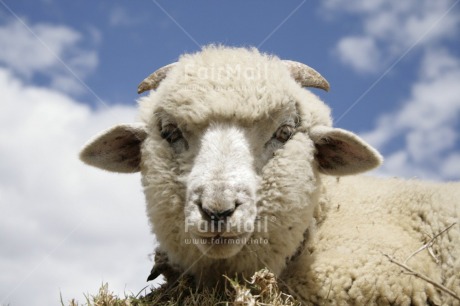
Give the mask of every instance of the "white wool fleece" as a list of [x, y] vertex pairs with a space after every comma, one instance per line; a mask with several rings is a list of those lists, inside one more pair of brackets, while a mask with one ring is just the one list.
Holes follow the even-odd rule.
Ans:
[[432, 246], [434, 257], [426, 249], [410, 258], [406, 263], [411, 268], [460, 295], [460, 183], [428, 183], [415, 180], [385, 179], [360, 176], [349, 176], [339, 180], [323, 178], [325, 189], [316, 214], [318, 225], [317, 233], [308, 243], [309, 255], [299, 259], [285, 271], [282, 277], [291, 291], [308, 305], [460, 305], [459, 301], [425, 281], [409, 273], [389, 260], [384, 254], [388, 255], [402, 263], [412, 254], [436, 235], [453, 224], [455, 225], [435, 240]]

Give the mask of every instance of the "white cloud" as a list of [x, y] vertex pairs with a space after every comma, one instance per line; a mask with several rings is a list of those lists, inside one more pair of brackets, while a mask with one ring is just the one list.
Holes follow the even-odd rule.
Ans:
[[364, 1], [356, 1], [336, 0], [327, 0], [323, 2], [324, 7], [330, 10], [345, 10], [351, 12], [366, 12], [373, 11], [377, 10], [381, 8], [385, 1], [384, 0]]
[[459, 178], [460, 168], [460, 154], [458, 153], [452, 153], [445, 159], [440, 170], [440, 171], [443, 176], [444, 177], [448, 179], [457, 179]]
[[403, 107], [399, 110], [381, 115], [374, 129], [361, 135], [378, 149], [383, 150], [394, 141], [401, 137], [404, 145], [395, 152], [390, 152], [384, 165], [380, 172], [387, 174], [397, 174], [408, 177], [415, 176], [434, 179], [460, 179], [460, 171], [455, 172], [459, 167], [451, 167], [458, 159], [458, 155], [453, 152], [458, 146], [459, 138], [458, 123], [460, 119], [460, 59], [443, 49], [427, 50], [424, 55], [419, 78], [412, 86], [410, 97], [402, 103]]
[[408, 178], [428, 178], [432, 180], [436, 180], [440, 178], [438, 174], [428, 170], [424, 167], [420, 167], [412, 162], [410, 157], [408, 153], [402, 149], [398, 151], [394, 152], [386, 157], [384, 165], [379, 169], [374, 172], [378, 175], [389, 176], [396, 176]]
[[28, 25], [18, 20], [9, 20], [0, 27], [0, 63], [6, 66], [19, 75], [30, 79], [36, 75], [45, 76], [50, 80], [50, 84], [60, 91], [75, 93], [81, 92], [82, 86], [73, 74], [77, 75], [82, 80], [98, 66], [98, 58], [97, 53], [93, 50], [88, 50], [80, 46], [84, 39], [82, 34], [73, 29], [66, 26], [41, 23], [33, 25]]
[[[323, 3], [324, 8], [329, 12], [345, 11], [362, 19], [362, 28], [359, 32], [343, 38], [339, 41], [335, 49], [343, 62], [359, 72], [374, 72], [385, 68], [389, 61], [398, 57], [414, 44], [424, 47], [445, 39], [458, 37], [458, 30], [460, 23], [460, 14], [458, 10], [448, 11], [454, 1], [450, 0], [441, 0], [437, 1], [423, 0], [389, 1], [343, 0], [328, 0]], [[347, 48], [343, 47], [344, 42], [348, 42]], [[356, 40], [357, 44], [351, 44]]]
[[130, 15], [126, 9], [121, 7], [115, 7], [110, 11], [109, 18], [109, 24], [112, 26], [130, 26], [137, 25], [143, 21], [145, 17], [141, 17], [139, 14], [135, 15]]
[[64, 302], [74, 297], [84, 300], [83, 293], [94, 292], [102, 282], [107, 282], [119, 294], [132, 291], [136, 293], [146, 285], [145, 280], [152, 265], [146, 256], [154, 250], [154, 240], [148, 226], [139, 175], [118, 175], [91, 168], [82, 164], [77, 158], [79, 149], [91, 136], [116, 123], [134, 121], [136, 115], [135, 106], [113, 106], [94, 110], [55, 90], [25, 85], [7, 69], [0, 68], [0, 211], [0, 305], [54, 305], [59, 303], [59, 293], [63, 294]]
[[374, 63], [379, 62], [378, 58], [379, 54], [378, 49], [373, 38], [367, 37], [350, 37], [345, 37], [340, 40], [337, 45], [337, 50], [336, 52], [340, 58], [341, 61], [348, 64], [358, 71], [363, 72], [371, 72], [376, 68]]
[[424, 57], [421, 66], [421, 74], [424, 79], [433, 81], [448, 74], [452, 74], [455, 75], [456, 71], [460, 70], [460, 61], [456, 58], [449, 54], [448, 50], [441, 48], [435, 49], [427, 49], [427, 56]]
[[442, 127], [424, 130], [423, 128], [419, 129], [414, 129], [408, 132], [406, 136], [406, 143], [407, 151], [415, 162], [422, 162], [426, 160], [435, 160], [441, 153], [454, 147], [457, 136], [455, 131], [450, 127], [440, 126]]
[[375, 128], [361, 135], [385, 154], [386, 160], [384, 165], [376, 172], [380, 174], [433, 179], [460, 179], [460, 172], [454, 164], [458, 161], [458, 154], [454, 153], [459, 148], [460, 90], [460, 58], [449, 51], [449, 42], [458, 43], [460, 19], [460, 13], [454, 0], [409, 0], [405, 1], [327, 0], [322, 3], [326, 13], [334, 13], [336, 18], [342, 14], [352, 15], [361, 28], [339, 39], [334, 50], [340, 60], [358, 73], [378, 73], [389, 67], [391, 63], [397, 60], [411, 48], [416, 46], [422, 59], [419, 63], [415, 57], [415, 65], [419, 70], [415, 81], [406, 78], [407, 85], [410, 90], [408, 97], [398, 103], [399, 108], [380, 115], [376, 121]]

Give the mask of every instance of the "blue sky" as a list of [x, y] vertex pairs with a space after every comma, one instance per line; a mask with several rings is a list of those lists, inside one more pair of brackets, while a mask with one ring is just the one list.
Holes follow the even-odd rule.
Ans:
[[82, 293], [94, 292], [102, 282], [109, 282], [115, 292], [137, 292], [143, 288], [151, 265], [148, 254], [153, 251], [154, 237], [150, 235], [138, 175], [117, 175], [86, 167], [77, 160], [78, 149], [94, 134], [117, 123], [136, 121], [136, 85], [155, 69], [174, 61], [183, 53], [199, 51], [201, 44], [218, 43], [235, 46], [256, 46], [262, 51], [305, 63], [317, 69], [332, 84], [330, 93], [314, 91], [331, 106], [336, 126], [357, 132], [381, 151], [387, 160], [375, 175], [414, 177], [435, 180], [458, 180], [460, 176], [460, 7], [459, 0], [417, 0], [395, 1], [372, 0], [278, 1], [116, 1], [0, 0], [0, 209], [0, 305], [52, 305], [58, 303], [61, 292], [65, 302], [74, 297], [84, 300]]

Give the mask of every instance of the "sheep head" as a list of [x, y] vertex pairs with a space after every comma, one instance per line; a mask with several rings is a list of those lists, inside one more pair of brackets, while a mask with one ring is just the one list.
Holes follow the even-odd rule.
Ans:
[[[319, 174], [344, 175], [366, 171], [380, 165], [380, 154], [353, 133], [332, 127], [329, 108], [309, 91], [301, 88], [307, 86], [329, 90], [328, 82], [311, 68], [303, 64], [287, 61], [261, 54], [256, 50], [209, 47], [196, 54], [182, 56], [179, 62], [155, 72], [140, 84], [139, 91], [157, 89], [140, 100], [142, 123], [119, 125], [104, 132], [88, 143], [81, 153], [81, 159], [90, 165], [116, 172], [135, 172], [140, 170], [147, 200], [147, 210], [153, 229], [161, 246], [168, 254], [173, 263], [181, 265], [196, 275], [205, 275], [207, 270], [251, 275], [256, 269], [266, 266], [279, 274], [286, 265], [286, 259], [296, 252], [310, 223], [319, 192]], [[254, 246], [249, 239], [257, 239], [265, 245]]]

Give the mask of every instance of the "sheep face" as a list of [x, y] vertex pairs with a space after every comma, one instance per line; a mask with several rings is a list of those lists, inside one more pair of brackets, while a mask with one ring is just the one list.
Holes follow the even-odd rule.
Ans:
[[[208, 48], [197, 54], [183, 56], [177, 65], [169, 71], [155, 92], [140, 100], [142, 123], [120, 125], [104, 132], [89, 143], [82, 151], [81, 157], [86, 163], [108, 170], [120, 172], [141, 171], [149, 219], [162, 249], [167, 252], [171, 262], [179, 265], [194, 275], [201, 275], [212, 281], [211, 275], [242, 273], [248, 275], [265, 266], [280, 274], [289, 259], [300, 247], [310, 224], [319, 193], [319, 173], [338, 175], [358, 173], [376, 167], [382, 161], [379, 154], [351, 132], [332, 128], [328, 107], [315, 96], [301, 87], [279, 59], [261, 54], [256, 50], [221, 48]], [[258, 240], [255, 246], [251, 240]]]
[[[282, 109], [274, 109], [267, 117], [251, 120], [253, 124], [238, 118], [223, 118], [222, 114], [214, 115], [209, 122], [194, 123], [181, 121], [161, 108], [153, 111], [155, 119], [151, 125], [153, 137], [143, 147], [143, 156], [153, 156], [161, 152], [169, 154], [156, 157], [157, 162], [151, 163], [147, 159], [143, 164], [143, 176], [148, 200], [156, 203], [161, 196], [156, 192], [164, 192], [165, 187], [157, 188], [161, 182], [155, 180], [159, 173], [174, 170], [172, 176], [176, 176], [177, 186], [167, 188], [171, 190], [180, 190], [181, 194], [176, 195], [181, 198], [183, 212], [178, 211], [177, 224], [183, 223], [184, 227], [176, 230], [184, 233], [184, 241], [191, 239], [203, 254], [212, 258], [229, 258], [240, 252], [255, 231], [267, 230], [267, 217], [259, 215], [262, 176], [266, 165], [273, 157], [295, 133], [299, 123], [299, 117], [294, 100], [287, 100]], [[156, 210], [164, 208], [167, 204], [153, 205], [151, 214], [154, 218], [153, 225], [158, 223], [165, 212]], [[182, 109], [179, 104], [177, 110]]]
[[[182, 140], [187, 146], [197, 148], [195, 154], [189, 154], [189, 159], [181, 161], [186, 165], [193, 164], [190, 172], [183, 175], [185, 181], [186, 197], [184, 210], [185, 222], [185, 229], [195, 241], [204, 240], [196, 246], [207, 256], [215, 258], [224, 258], [231, 257], [241, 250], [256, 228], [260, 229], [263, 225], [256, 222], [257, 212], [257, 194], [260, 189], [261, 175], [263, 168], [277, 150], [294, 134], [296, 126], [294, 108], [291, 104], [291, 111], [287, 110], [282, 115], [274, 114], [270, 119], [253, 126], [249, 126], [236, 122], [228, 121], [211, 123], [199, 133], [200, 137], [191, 137], [192, 144], [183, 138]], [[184, 154], [185, 145], [181, 143], [180, 150], [176, 150], [176, 154]], [[261, 127], [269, 128], [262, 131]]]

